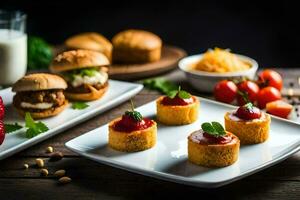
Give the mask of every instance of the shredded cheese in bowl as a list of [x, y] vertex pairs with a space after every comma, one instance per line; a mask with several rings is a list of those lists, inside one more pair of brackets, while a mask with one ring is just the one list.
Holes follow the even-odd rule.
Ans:
[[248, 69], [252, 66], [248, 63], [247, 62], [240, 59], [239, 57], [232, 53], [228, 50], [220, 49], [221, 48], [216, 48], [213, 50], [209, 50], [203, 54], [203, 56], [200, 61], [196, 62], [198, 63], [193, 64], [192, 69], [195, 70], [210, 72], [219, 73], [232, 72], [243, 71]]

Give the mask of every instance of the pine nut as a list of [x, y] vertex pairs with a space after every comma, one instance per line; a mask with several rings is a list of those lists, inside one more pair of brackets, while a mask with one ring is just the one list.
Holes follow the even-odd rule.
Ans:
[[52, 154], [51, 155], [49, 161], [58, 161], [62, 159], [63, 158], [63, 154], [60, 152], [56, 152]]
[[25, 163], [24, 165], [24, 169], [28, 169], [29, 167], [29, 165]]
[[63, 177], [65, 175], [66, 171], [64, 170], [58, 170], [53, 174], [57, 177]]
[[37, 160], [36, 158], [36, 163], [39, 168], [45, 167], [44, 166], [44, 160], [40, 158], [38, 158]]
[[62, 177], [59, 179], [59, 181], [61, 184], [65, 184], [71, 182], [71, 178], [70, 178], [66, 176]]
[[53, 147], [49, 146], [48, 146], [46, 150], [47, 153], [53, 153]]
[[48, 170], [46, 169], [41, 169], [41, 175], [46, 176], [49, 174]]

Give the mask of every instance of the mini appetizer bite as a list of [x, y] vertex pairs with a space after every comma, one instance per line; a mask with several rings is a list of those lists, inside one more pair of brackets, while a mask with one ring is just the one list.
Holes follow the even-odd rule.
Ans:
[[214, 122], [210, 123], [206, 122], [201, 125], [201, 129], [190, 134], [188, 138], [188, 157], [189, 161], [197, 165], [208, 167], [224, 167], [232, 164], [238, 159], [240, 143], [239, 139], [233, 134], [229, 132], [224, 130], [223, 126], [219, 122]]
[[156, 103], [157, 111], [157, 117], [158, 121], [164, 124], [169, 125], [181, 125], [188, 124], [192, 123], [196, 121], [198, 117], [198, 112], [200, 104], [199, 100], [195, 97], [185, 91], [180, 89], [180, 86], [179, 89], [171, 92], [168, 96], [163, 96], [157, 99]]
[[27, 75], [17, 81], [12, 87], [12, 91], [17, 92], [13, 98], [13, 105], [17, 110], [20, 115], [24, 116], [25, 112], [29, 112], [34, 119], [45, 118], [56, 115], [63, 111], [68, 104], [68, 102], [65, 98], [63, 91], [67, 88], [67, 84], [64, 79], [56, 75], [43, 73], [38, 73], [34, 74]]
[[116, 119], [109, 123], [109, 146], [116, 150], [127, 152], [133, 152], [140, 151], [148, 149], [152, 147], [156, 144], [157, 132], [157, 127], [156, 122], [152, 120], [147, 118], [143, 118], [143, 117], [139, 112], [135, 111], [132, 104], [132, 111], [126, 111], [122, 117]]
[[61, 74], [68, 84], [68, 88], [66, 89], [65, 93], [68, 99], [82, 101], [89, 101], [98, 99], [102, 97], [106, 92], [108, 88], [108, 69], [106, 66], [110, 63], [106, 56], [99, 52], [87, 50], [74, 50], [70, 51], [64, 52], [56, 56], [50, 68], [52, 72]]
[[225, 129], [235, 134], [240, 140], [242, 144], [252, 144], [261, 143], [267, 140], [269, 136], [269, 132], [271, 120], [270, 116], [262, 111], [251, 103], [248, 103], [240, 107], [235, 111], [225, 113]]

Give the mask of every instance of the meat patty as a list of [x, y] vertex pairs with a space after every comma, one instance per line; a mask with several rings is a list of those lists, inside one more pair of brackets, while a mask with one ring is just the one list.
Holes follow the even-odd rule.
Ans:
[[60, 106], [64, 104], [65, 102], [65, 97], [63, 93], [63, 90], [44, 90], [40, 91], [35, 91], [17, 92], [17, 93], [14, 97], [14, 104], [15, 106], [20, 107], [21, 102], [27, 102], [32, 104], [43, 103], [53, 103], [53, 107]]

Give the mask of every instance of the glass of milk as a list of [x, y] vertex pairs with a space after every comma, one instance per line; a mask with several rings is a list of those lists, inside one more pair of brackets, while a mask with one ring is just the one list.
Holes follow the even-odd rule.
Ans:
[[0, 10], [0, 86], [6, 86], [11, 85], [23, 76], [25, 75], [27, 66], [27, 36], [25, 32], [26, 20], [26, 16], [23, 12], [17, 11], [10, 11]]

